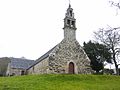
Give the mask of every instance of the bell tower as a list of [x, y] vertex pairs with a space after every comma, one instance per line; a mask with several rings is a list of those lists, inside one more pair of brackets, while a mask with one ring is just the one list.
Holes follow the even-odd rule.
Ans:
[[76, 39], [76, 28], [77, 30], [76, 25], [76, 19], [74, 17], [73, 8], [72, 10], [70, 3], [69, 6], [65, 15], [64, 22], [64, 29], [63, 27], [64, 33], [64, 39], [67, 39], [68, 41], [71, 40], [69, 41]]

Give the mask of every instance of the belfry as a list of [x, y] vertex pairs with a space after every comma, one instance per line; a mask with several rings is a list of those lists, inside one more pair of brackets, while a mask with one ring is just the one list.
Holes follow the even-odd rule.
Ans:
[[76, 39], [76, 19], [74, 17], [73, 8], [72, 10], [71, 6], [70, 4], [68, 10], [67, 8], [67, 13], [65, 14], [64, 23], [64, 29], [63, 27], [64, 31], [64, 39], [72, 40]]

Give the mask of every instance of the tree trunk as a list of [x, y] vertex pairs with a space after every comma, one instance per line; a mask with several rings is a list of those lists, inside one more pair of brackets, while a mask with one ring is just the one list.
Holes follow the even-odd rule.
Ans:
[[113, 62], [115, 63], [116, 75], [119, 75], [119, 71], [117, 63]]
[[119, 75], [119, 71], [118, 67], [115, 56], [115, 51], [113, 49], [113, 60], [115, 65], [116, 75]]

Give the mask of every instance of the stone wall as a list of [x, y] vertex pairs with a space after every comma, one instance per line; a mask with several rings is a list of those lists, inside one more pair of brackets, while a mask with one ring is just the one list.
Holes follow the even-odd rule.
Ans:
[[16, 70], [16, 68], [12, 68], [11, 69], [10, 64], [9, 62], [6, 74], [6, 76], [18, 76], [22, 74], [22, 71], [26, 72], [25, 71], [25, 70], [17, 68]]
[[51, 53], [49, 57], [49, 70], [53, 73], [68, 73], [68, 69], [70, 61], [71, 62], [73, 62], [75, 66], [75, 73], [78, 74], [89, 74], [91, 73], [90, 62], [90, 61], [86, 54], [82, 48], [76, 40], [71, 41], [67, 41], [65, 38], [61, 43], [56, 46], [56, 47]]
[[48, 66], [48, 58], [45, 59], [33, 66], [28, 70], [28, 74], [44, 74], [48, 73], [48, 69], [49, 71]]
[[64, 30], [64, 39], [68, 40], [72, 40], [72, 41], [76, 39], [76, 30], [75, 30], [71, 28], [71, 29], [66, 27]]

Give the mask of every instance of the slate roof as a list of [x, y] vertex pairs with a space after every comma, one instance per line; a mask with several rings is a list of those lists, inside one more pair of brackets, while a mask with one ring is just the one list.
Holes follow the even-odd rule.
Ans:
[[50, 53], [55, 49], [57, 45], [51, 49], [46, 53], [39, 58], [29, 67], [28, 68], [28, 69], [40, 62], [49, 56]]
[[11, 62], [10, 64], [11, 68], [25, 69], [26, 69], [35, 62], [34, 60], [30, 60], [21, 58], [10, 58]]

